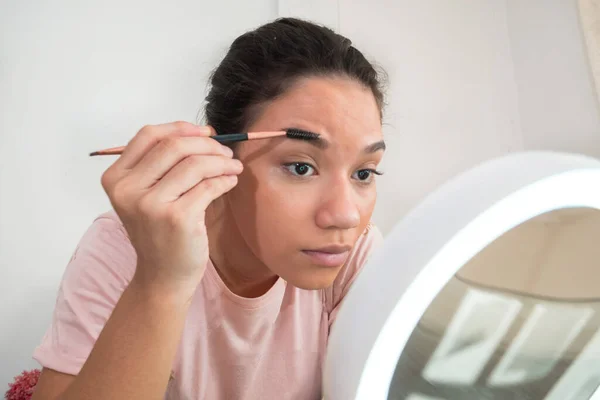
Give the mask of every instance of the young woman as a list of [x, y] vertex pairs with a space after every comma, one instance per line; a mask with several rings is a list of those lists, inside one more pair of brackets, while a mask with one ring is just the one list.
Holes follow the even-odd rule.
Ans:
[[[280, 19], [238, 37], [212, 76], [206, 107], [206, 127], [180, 121], [142, 128], [128, 144], [125, 150], [102, 176], [102, 184], [115, 210], [99, 216], [83, 237], [63, 277], [51, 325], [33, 357], [44, 367], [33, 400], [110, 399], [318, 399], [321, 393], [321, 369], [329, 331], [341, 301], [382, 235], [370, 222], [376, 199], [375, 176], [384, 151], [381, 124], [383, 98], [377, 71], [347, 39], [323, 27], [295, 19]], [[229, 148], [212, 139], [208, 135], [285, 129], [297, 128], [321, 134], [319, 140], [303, 141], [283, 137], [243, 142]]]

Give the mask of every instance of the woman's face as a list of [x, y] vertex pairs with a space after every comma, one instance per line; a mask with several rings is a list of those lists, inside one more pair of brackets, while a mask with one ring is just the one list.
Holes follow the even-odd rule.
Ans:
[[376, 200], [376, 172], [384, 151], [379, 110], [371, 90], [352, 80], [341, 78], [308, 78], [298, 82], [283, 95], [263, 108], [259, 116], [249, 128], [250, 132], [279, 130], [298, 128], [320, 134], [320, 140], [314, 142], [281, 138], [241, 142], [236, 149], [236, 154], [245, 166], [238, 184], [226, 197], [228, 206], [238, 229], [250, 250], [273, 272], [295, 286], [307, 289], [317, 289], [331, 285], [350, 253], [351, 249], [370, 221]]

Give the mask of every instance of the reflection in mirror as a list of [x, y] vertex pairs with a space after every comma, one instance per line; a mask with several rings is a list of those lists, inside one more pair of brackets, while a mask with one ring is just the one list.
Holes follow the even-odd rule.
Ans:
[[523, 400], [587, 400], [600, 385], [600, 209], [571, 208], [552, 211], [521, 224], [499, 238], [470, 260], [444, 287], [429, 306], [411, 335], [397, 363], [388, 398], [412, 400], [478, 400], [482, 399]]

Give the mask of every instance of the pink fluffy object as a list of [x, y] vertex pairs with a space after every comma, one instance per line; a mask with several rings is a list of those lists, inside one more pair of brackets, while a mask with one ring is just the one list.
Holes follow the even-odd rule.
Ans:
[[14, 382], [9, 385], [9, 390], [5, 394], [5, 400], [30, 400], [32, 396], [33, 392], [38, 380], [40, 373], [40, 369], [35, 369], [30, 371], [24, 371], [19, 375], [14, 378]]

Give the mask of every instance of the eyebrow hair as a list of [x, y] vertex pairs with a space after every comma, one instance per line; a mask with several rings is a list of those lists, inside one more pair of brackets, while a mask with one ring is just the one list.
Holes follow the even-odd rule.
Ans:
[[374, 153], [381, 150], [384, 151], [386, 150], [386, 146], [385, 142], [383, 140], [376, 142], [367, 146], [364, 150], [364, 152], [369, 153]]
[[317, 137], [310, 140], [308, 140], [305, 142], [313, 145], [320, 149], [323, 150], [327, 149], [330, 145], [330, 142], [325, 139], [321, 137]]
[[[311, 140], [306, 140], [305, 142], [310, 144], [322, 150], [324, 150], [328, 148], [331, 143], [321, 136], [314, 138], [309, 139]], [[385, 142], [383, 140], [376, 142], [366, 146], [363, 152], [368, 153], [374, 153], [381, 150], [385, 152], [386, 146]], [[292, 128], [297, 129], [299, 128]], [[293, 129], [289, 128], [287, 129]]]
[[281, 129], [285, 131], [294, 130], [308, 132], [318, 136], [314, 137], [309, 138], [311, 139], [301, 138], [296, 138], [294, 137], [293, 139], [301, 140], [304, 142], [309, 143], [316, 147], [320, 149], [326, 149], [330, 144], [327, 140], [321, 137], [320, 134], [304, 129], [302, 129], [294, 127], [289, 127], [287, 128]]

